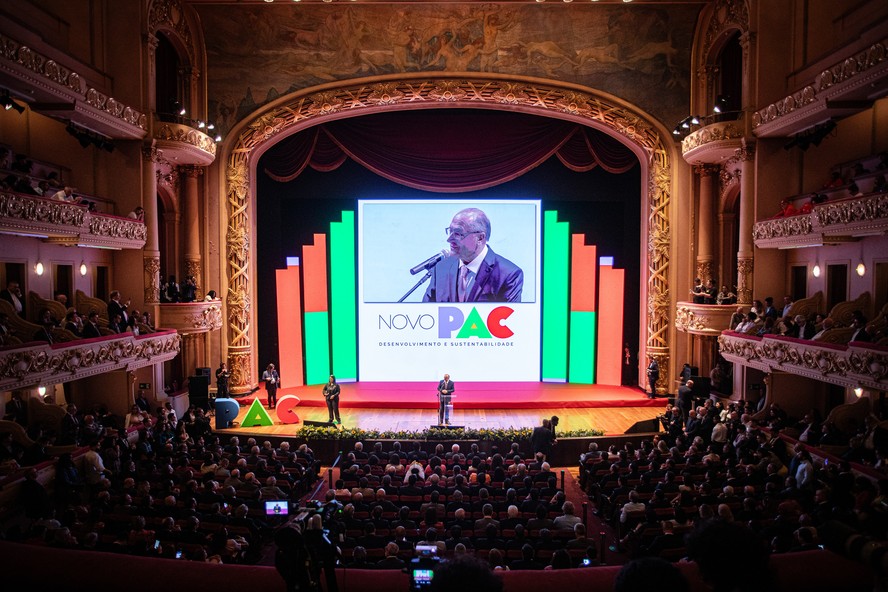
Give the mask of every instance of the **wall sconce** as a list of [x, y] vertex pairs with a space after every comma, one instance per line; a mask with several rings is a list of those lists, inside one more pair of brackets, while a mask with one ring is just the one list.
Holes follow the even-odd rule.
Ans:
[[863, 392], [863, 388], [861, 387], [856, 387], [854, 390], [854, 394], [855, 394], [857, 398], [860, 398], [862, 396]]
[[41, 385], [42, 386], [38, 386], [38, 390], [37, 388], [38, 394], [42, 397], [44, 397], [46, 393], [46, 387]]
[[38, 261], [36, 264], [34, 269], [36, 274], [39, 276], [43, 275], [45, 270], [44, 266], [42, 262]]
[[864, 276], [866, 272], [866, 267], [862, 260], [861, 262], [857, 264], [856, 268], [856, 272], [858, 276], [862, 277]]
[[86, 276], [88, 271], [87, 265], [82, 261], [80, 265], [79, 269], [81, 276]]
[[812, 274], [815, 278], [819, 278], [821, 274], [821, 269], [819, 265], [820, 264], [815, 264], [812, 270]]

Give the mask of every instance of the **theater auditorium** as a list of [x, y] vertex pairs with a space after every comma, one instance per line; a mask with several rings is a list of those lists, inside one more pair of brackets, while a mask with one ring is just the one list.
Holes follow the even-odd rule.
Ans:
[[873, 590], [884, 578], [888, 512], [888, 9], [884, 2], [803, 0], [403, 0], [10, 0], [0, 6], [0, 542], [4, 587], [174, 589], [531, 591], [559, 585], [601, 590]]

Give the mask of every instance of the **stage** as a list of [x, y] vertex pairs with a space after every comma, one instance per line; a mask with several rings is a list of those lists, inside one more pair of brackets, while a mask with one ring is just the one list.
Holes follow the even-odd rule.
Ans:
[[[457, 383], [452, 424], [473, 428], [521, 428], [538, 426], [542, 417], [560, 416], [559, 431], [601, 429], [608, 435], [622, 434], [637, 422], [651, 419], [664, 413], [666, 398], [649, 399], [640, 389], [614, 386], [538, 383]], [[342, 427], [384, 431], [423, 430], [437, 423], [436, 383], [341, 383], [342, 391], [340, 403]], [[234, 435], [283, 437], [294, 434], [302, 427], [305, 420], [325, 422], [328, 416], [320, 385], [313, 386], [279, 389], [278, 399], [287, 394], [297, 395], [302, 401], [293, 410], [300, 419], [298, 423], [285, 424], [278, 419], [274, 411], [269, 413], [275, 425], [263, 427], [239, 427], [249, 407], [257, 397], [263, 405], [267, 399], [262, 388], [248, 396], [236, 398], [241, 406], [234, 427], [217, 431]]]
[[[531, 382], [461, 383], [457, 382], [453, 402], [455, 409], [537, 409], [542, 407], [563, 409], [633, 407], [663, 407], [663, 400], [649, 399], [638, 387]], [[355, 383], [341, 383], [340, 408], [437, 409], [436, 383], [359, 382]], [[322, 384], [278, 389], [278, 397], [285, 395], [294, 395], [300, 398], [300, 407], [326, 407], [322, 392]], [[256, 397], [265, 403], [266, 395], [263, 387], [249, 395], [235, 398], [243, 406], [250, 405]]]

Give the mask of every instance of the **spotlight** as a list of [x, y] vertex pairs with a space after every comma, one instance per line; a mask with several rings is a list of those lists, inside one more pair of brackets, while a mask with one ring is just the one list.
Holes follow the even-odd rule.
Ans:
[[203, 121], [198, 121], [198, 129], [203, 129], [207, 126], [206, 125]]
[[215, 127], [214, 123], [210, 122], [207, 125], [207, 130], [214, 130], [215, 128]]
[[694, 115], [695, 116], [691, 116], [691, 120], [690, 123], [694, 125], [699, 125], [700, 123], [698, 116]]
[[16, 111], [20, 114], [24, 113], [25, 108], [13, 99], [12, 99], [8, 90], [5, 90], [1, 96], [0, 94], [0, 103], [4, 108], [6, 110], [14, 109]]
[[215, 142], [221, 142], [222, 140], [222, 135], [217, 133], [214, 139]]
[[685, 129], [689, 129], [690, 125], [690, 118], [685, 118], [681, 123], [681, 128]]
[[681, 135], [681, 130], [680, 126], [676, 126], [676, 128], [672, 131], [673, 135]]
[[724, 112], [727, 108], [728, 100], [725, 95], [718, 95], [716, 99], [715, 103], [713, 107], [713, 113], [720, 113]]

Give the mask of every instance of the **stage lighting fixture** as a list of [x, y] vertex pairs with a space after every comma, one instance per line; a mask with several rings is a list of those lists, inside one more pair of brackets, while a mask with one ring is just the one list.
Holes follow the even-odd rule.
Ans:
[[203, 121], [198, 121], [198, 126], [197, 124], [198, 129], [203, 129], [207, 126], [206, 125]]
[[222, 135], [217, 133], [214, 139], [215, 142], [221, 142], [222, 140]]
[[685, 117], [680, 124], [681, 128], [685, 129], [689, 129], [690, 125], [690, 117]]
[[214, 130], [215, 128], [215, 127], [214, 123], [210, 122], [207, 125], [207, 130]]
[[690, 123], [694, 125], [699, 125], [700, 123], [699, 117], [695, 115], [691, 117], [691, 119]]
[[713, 113], [721, 113], [726, 110], [728, 101], [726, 95], [718, 95], [716, 99], [715, 103], [713, 107]]
[[681, 135], [681, 131], [680, 126], [676, 126], [676, 128], [672, 131], [673, 135]]

